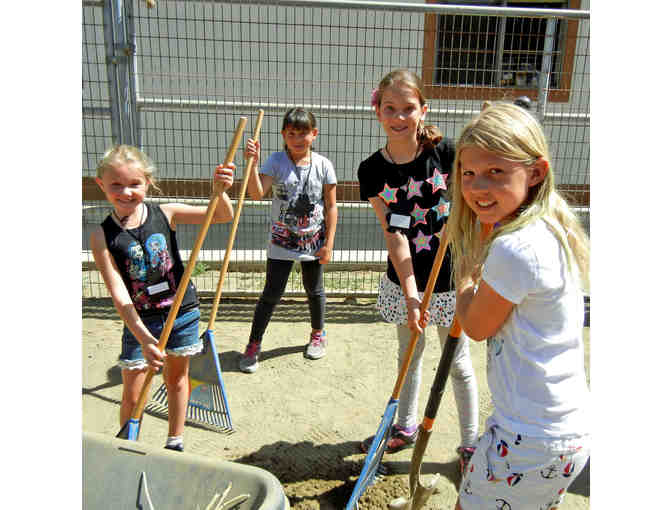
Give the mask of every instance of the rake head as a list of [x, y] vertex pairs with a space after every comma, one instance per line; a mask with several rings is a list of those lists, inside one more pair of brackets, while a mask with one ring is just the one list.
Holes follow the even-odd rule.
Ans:
[[121, 439], [125, 439], [134, 441], [138, 440], [141, 421], [137, 419], [131, 418], [122, 426], [121, 430], [117, 433], [116, 437]]
[[[205, 427], [216, 432], [227, 433], [233, 432], [233, 427], [230, 415], [226, 394], [221, 376], [218, 354], [214, 342], [214, 338], [211, 330], [207, 330], [202, 336], [204, 344], [204, 350], [197, 356], [192, 359], [190, 365], [190, 395], [185, 420]], [[167, 401], [167, 390], [164, 383], [160, 388], [156, 391], [147, 407], [148, 410], [167, 415], [168, 408]]]

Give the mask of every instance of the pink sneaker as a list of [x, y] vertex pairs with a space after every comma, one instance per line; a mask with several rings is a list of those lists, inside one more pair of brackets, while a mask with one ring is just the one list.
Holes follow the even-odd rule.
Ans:
[[260, 351], [261, 346], [260, 342], [249, 342], [246, 347], [246, 349], [239, 362], [239, 368], [242, 372], [247, 373], [253, 373], [257, 371], [259, 365], [258, 362]]
[[306, 350], [303, 357], [314, 360], [320, 359], [326, 355], [326, 350], [327, 342], [326, 331], [323, 329], [321, 334], [311, 333], [309, 342], [306, 347]]

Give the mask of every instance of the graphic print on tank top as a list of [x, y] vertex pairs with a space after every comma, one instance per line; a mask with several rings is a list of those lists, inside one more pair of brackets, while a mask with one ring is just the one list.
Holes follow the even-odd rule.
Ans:
[[[127, 267], [131, 280], [133, 294], [131, 298], [144, 309], [152, 307], [162, 308], [171, 304], [177, 288], [172, 270], [173, 266], [173, 261], [170, 255], [166, 238], [162, 233], [154, 233], [146, 239], [144, 248], [135, 240], [129, 245]], [[161, 299], [161, 294], [166, 294], [165, 298]], [[153, 300], [149, 299], [153, 293]]]

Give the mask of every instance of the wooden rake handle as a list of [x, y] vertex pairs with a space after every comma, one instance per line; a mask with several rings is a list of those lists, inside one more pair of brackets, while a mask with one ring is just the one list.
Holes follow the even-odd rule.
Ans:
[[[214, 185], [205, 218], [202, 224], [188, 262], [182, 277], [159, 340], [158, 348], [163, 352], [165, 348], [175, 320], [185, 294], [198, 257], [199, 252], [204, 240], [213, 217], [221, 195], [221, 186]], [[140, 393], [138, 401], [131, 414], [132, 419], [139, 419], [143, 412], [148, 396], [154, 371], [150, 370], [147, 375]], [[227, 165], [233, 161], [237, 149], [240, 144], [247, 121], [247, 117], [240, 117], [237, 128], [227, 154], [226, 161]]]
[[[247, 187], [253, 164], [253, 159], [249, 158], [246, 167], [237, 205], [228, 240], [225, 258], [222, 265], [214, 299], [210, 318], [207, 330], [213, 330], [219, 304], [225, 276], [227, 272], [230, 258], [245, 197]], [[257, 119], [254, 131], [253, 140], [258, 141], [261, 129], [264, 114], [264, 110], [259, 109]]]
[[[434, 260], [431, 272], [424, 292], [420, 310], [420, 316], [423, 317], [428, 308], [439, 272], [448, 247], [449, 241], [446, 229], [446, 224], [445, 222], [441, 232], [440, 245]], [[398, 399], [405, 380], [406, 375], [411, 362], [412, 356], [420, 334], [416, 332], [412, 334], [409, 345], [406, 350], [404, 360], [395, 385], [392, 396], [393, 399]], [[458, 339], [462, 330], [455, 316], [451, 326], [450, 335]], [[492, 229], [492, 225], [487, 225], [483, 224], [481, 234], [483, 240], [489, 235]]]
[[[435, 256], [431, 272], [423, 296], [420, 308], [420, 317], [422, 318], [427, 310], [431, 301], [432, 294], [448, 247], [449, 241], [445, 222], [441, 231], [440, 245]], [[420, 335], [418, 332], [413, 332], [410, 342], [406, 350], [404, 360], [400, 369], [392, 395], [392, 399], [398, 400], [402, 388], [409, 368], [414, 350]]]

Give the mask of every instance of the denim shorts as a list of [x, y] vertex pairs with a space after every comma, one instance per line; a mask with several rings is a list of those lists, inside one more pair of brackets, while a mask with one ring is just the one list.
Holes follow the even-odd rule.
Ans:
[[[201, 352], [203, 343], [199, 336], [199, 327], [200, 311], [198, 307], [177, 314], [166, 347], [166, 353], [175, 356], [192, 356]], [[125, 325], [122, 336], [122, 350], [117, 364], [123, 369], [143, 369], [148, 366], [143, 356], [141, 345]], [[142, 319], [143, 323], [157, 340], [159, 339], [169, 313], [169, 312]]]

